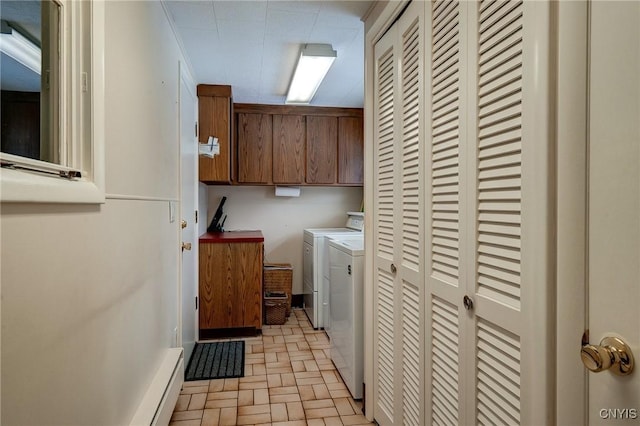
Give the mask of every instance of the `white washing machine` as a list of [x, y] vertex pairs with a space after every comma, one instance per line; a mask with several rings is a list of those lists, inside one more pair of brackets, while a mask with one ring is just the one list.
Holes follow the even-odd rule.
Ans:
[[[312, 228], [304, 230], [303, 259], [303, 290], [304, 310], [315, 329], [326, 327], [324, 319], [328, 317], [328, 290], [325, 292], [325, 287], [328, 283], [328, 274], [324, 270], [327, 263], [324, 259], [326, 251], [325, 244], [325, 237], [336, 238], [347, 235], [363, 235], [364, 213], [360, 212], [348, 212], [346, 226], [342, 228]], [[326, 282], [323, 278], [327, 276]]]
[[331, 346], [330, 350], [331, 358], [354, 399], [362, 398], [364, 367], [364, 326], [363, 309], [364, 287], [364, 237], [349, 237], [345, 236], [329, 241], [330, 284], [330, 338]]

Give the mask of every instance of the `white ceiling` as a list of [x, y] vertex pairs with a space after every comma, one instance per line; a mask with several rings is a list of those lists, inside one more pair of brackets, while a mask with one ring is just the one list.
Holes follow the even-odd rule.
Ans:
[[[23, 0], [19, 1], [9, 0], [1, 0], [0, 7], [0, 19], [7, 22], [12, 26], [18, 29], [21, 34], [39, 43], [41, 36], [41, 13], [40, 1], [31, 1]], [[40, 75], [4, 53], [0, 53], [0, 90], [32, 92], [39, 92], [41, 86], [40, 79]]]
[[287, 89], [301, 46], [307, 43], [329, 43], [337, 52], [337, 58], [311, 103], [316, 106], [362, 107], [364, 96], [364, 25], [361, 19], [373, 2], [369, 1], [339, 1], [335, 0], [315, 1], [239, 1], [173, 1], [165, 0], [186, 53], [190, 60], [197, 83], [232, 85], [234, 103], [284, 104]]

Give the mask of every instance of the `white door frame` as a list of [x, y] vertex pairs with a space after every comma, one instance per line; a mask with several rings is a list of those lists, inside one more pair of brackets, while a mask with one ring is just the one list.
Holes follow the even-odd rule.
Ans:
[[[178, 126], [179, 132], [178, 136], [179, 152], [178, 160], [179, 166], [179, 174], [180, 178], [179, 187], [180, 207], [178, 213], [182, 217], [182, 206], [184, 198], [182, 180], [183, 175], [182, 158], [182, 128], [181, 103], [183, 98], [182, 93], [182, 87], [183, 83], [190, 88], [194, 89], [189, 91], [195, 101], [193, 107], [195, 111], [193, 116], [197, 121], [197, 97], [195, 89], [195, 84], [186, 64], [180, 61], [179, 66], [178, 97]], [[198, 296], [198, 267], [197, 263], [198, 255], [198, 244], [195, 240], [190, 252], [195, 260], [191, 265], [185, 265], [181, 254], [179, 260], [179, 267], [178, 306], [178, 322], [177, 345], [184, 347], [183, 336], [183, 309], [184, 303], [191, 303], [183, 300], [183, 291], [184, 287], [183, 276], [183, 271], [185, 267], [189, 267], [193, 268], [193, 274], [195, 281], [195, 288], [196, 296]], [[194, 214], [198, 207], [198, 187], [197, 184], [192, 188], [192, 197], [194, 201]], [[197, 238], [198, 225], [195, 221], [195, 217], [185, 218], [196, 234]], [[194, 181], [198, 182], [197, 150], [192, 172], [195, 177]], [[198, 337], [197, 328], [197, 309], [192, 324], [194, 328], [196, 342]], [[181, 228], [178, 224], [179, 241], [183, 241]], [[197, 136], [194, 128], [194, 133], [193, 142], [197, 143]]]
[[564, 425], [586, 425], [587, 372], [580, 362], [581, 337], [586, 327], [586, 270], [587, 180], [588, 73], [589, 65], [588, 49], [589, 45], [588, 5], [586, 1], [558, 2], [557, 26], [558, 30], [556, 124], [557, 156], [557, 228], [556, 357], [556, 423]]

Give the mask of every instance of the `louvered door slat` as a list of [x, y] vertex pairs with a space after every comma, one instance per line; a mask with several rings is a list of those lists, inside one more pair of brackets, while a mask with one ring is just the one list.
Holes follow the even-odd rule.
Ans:
[[395, 335], [394, 326], [394, 303], [393, 276], [380, 271], [377, 278], [378, 286], [378, 292], [376, 296], [378, 317], [377, 336], [378, 343], [377, 347], [378, 381], [378, 403], [383, 409], [389, 413], [393, 413], [394, 401], [394, 379], [393, 370], [395, 354], [393, 336]]
[[460, 314], [456, 306], [457, 300], [448, 298], [453, 294], [450, 289], [460, 286], [461, 272], [461, 144], [462, 139], [461, 126], [462, 67], [461, 4], [457, 1], [434, 1], [429, 5], [430, 53], [427, 63], [431, 72], [428, 81], [428, 128], [430, 139], [427, 150], [429, 157], [427, 187], [429, 206], [427, 219], [428, 257], [428, 327], [430, 336], [427, 373], [430, 390], [428, 394], [429, 420], [426, 424], [441, 425], [460, 424], [460, 393], [460, 368], [459, 351], [462, 344], [460, 340]]
[[420, 334], [420, 306], [419, 293], [415, 287], [411, 284], [403, 283], [403, 312], [402, 323], [403, 327], [402, 342], [402, 356], [403, 360], [402, 364], [403, 392], [403, 424], [409, 425], [413, 424], [418, 425], [421, 417], [420, 401], [421, 395], [420, 396], [421, 370], [415, 366], [420, 365]]
[[[459, 119], [460, 115], [459, 90], [459, 8], [456, 2], [450, 2], [444, 7], [438, 2], [433, 3], [431, 35], [433, 45], [431, 60], [432, 78], [430, 87], [432, 100], [430, 125], [432, 138], [431, 153], [431, 168], [432, 172], [431, 187], [431, 221], [436, 222], [435, 213], [449, 212], [453, 220], [447, 224], [446, 230], [442, 228], [442, 223], [432, 223], [431, 250], [431, 269], [440, 279], [457, 286], [459, 254], [458, 250], [459, 229], [457, 219], [459, 208]], [[449, 257], [440, 256], [433, 250], [436, 242], [442, 242], [449, 251]], [[443, 184], [446, 184], [446, 196], [441, 193]], [[449, 177], [446, 183], [438, 181], [442, 177]], [[441, 73], [442, 66], [446, 64], [446, 72]], [[441, 238], [447, 238], [446, 242]]]
[[393, 214], [394, 202], [393, 198], [394, 188], [394, 151], [393, 106], [394, 100], [393, 53], [389, 51], [383, 54], [378, 62], [379, 77], [378, 82], [378, 114], [377, 118], [378, 126], [377, 160], [378, 166], [377, 181], [376, 185], [378, 189], [377, 216], [378, 242], [377, 247], [378, 255], [393, 258], [394, 241], [393, 223], [394, 225]]
[[[477, 189], [478, 235], [477, 276], [479, 293], [496, 301], [520, 309], [521, 279], [520, 251], [522, 195], [520, 184], [522, 171], [522, 148], [521, 144], [522, 114], [522, 2], [507, 2], [499, 7], [480, 9], [479, 16], [478, 97], [479, 117], [477, 121], [478, 135], [478, 176]], [[487, 256], [487, 249], [483, 246], [491, 246], [502, 251], [500, 258], [496, 259]], [[499, 215], [507, 217], [506, 221], [500, 220]], [[509, 226], [499, 226], [505, 221]]]
[[519, 154], [521, 150], [521, 144], [519, 140], [515, 141], [512, 141], [499, 144], [498, 145], [488, 146], [482, 149], [480, 155], [482, 155], [481, 160], [502, 156], [515, 154]]
[[479, 33], [482, 34], [495, 29], [495, 27], [503, 26], [507, 25], [511, 21], [522, 17], [522, 13], [521, 9], [522, 3], [521, 1], [498, 1], [496, 7], [492, 9], [490, 8], [484, 10], [481, 6], [479, 17]]
[[[485, 417], [494, 423], [509, 424], [520, 424], [520, 342], [516, 336], [500, 327], [479, 319], [477, 326], [478, 346], [477, 350], [478, 364], [478, 420]], [[511, 377], [504, 376], [501, 371], [507, 371], [511, 373]]]
[[402, 309], [401, 336], [402, 368], [401, 373], [401, 417], [397, 422], [406, 425], [420, 425], [423, 418], [423, 357], [422, 348], [424, 337], [422, 329], [421, 302], [421, 284], [423, 234], [422, 217], [423, 194], [422, 187], [422, 133], [420, 116], [422, 109], [422, 62], [423, 54], [420, 13], [412, 13], [418, 8], [414, 4], [398, 22], [398, 41], [401, 48], [400, 74], [400, 93], [402, 108], [400, 112], [402, 132], [399, 142], [402, 152], [399, 166], [401, 175], [401, 190], [397, 192], [401, 199], [402, 221], [398, 224], [401, 238], [401, 266], [398, 273], [401, 289], [401, 303]]
[[418, 203], [420, 181], [419, 176], [419, 122], [418, 118], [419, 108], [419, 28], [416, 21], [402, 33], [402, 101], [403, 105], [402, 116], [403, 133], [402, 138], [402, 206], [403, 211], [402, 232], [402, 242], [403, 266], [419, 272], [419, 250], [420, 234]]
[[445, 21], [451, 12], [457, 13], [457, 5], [455, 1], [441, 1], [435, 2], [432, 6], [432, 28], [437, 28], [441, 27], [443, 21]]
[[431, 388], [432, 424], [458, 424], [458, 414], [459, 408], [457, 404], [459, 391], [458, 364], [458, 351], [460, 346], [458, 331], [458, 313], [455, 305], [434, 297], [431, 302], [431, 334], [432, 338], [431, 353], [431, 374], [432, 384]]
[[453, 87], [458, 81], [457, 69], [458, 63], [458, 52], [451, 52], [447, 58], [443, 58], [441, 64], [434, 64], [432, 69], [433, 81], [433, 87], [432, 89], [437, 101], [440, 101], [440, 95], [449, 94]]

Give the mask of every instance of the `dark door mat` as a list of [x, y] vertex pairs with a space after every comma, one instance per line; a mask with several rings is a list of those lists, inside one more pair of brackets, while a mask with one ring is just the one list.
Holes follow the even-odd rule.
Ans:
[[192, 381], [214, 379], [244, 377], [244, 371], [245, 341], [225, 341], [227, 342], [196, 343], [192, 355], [185, 373], [185, 381]]

